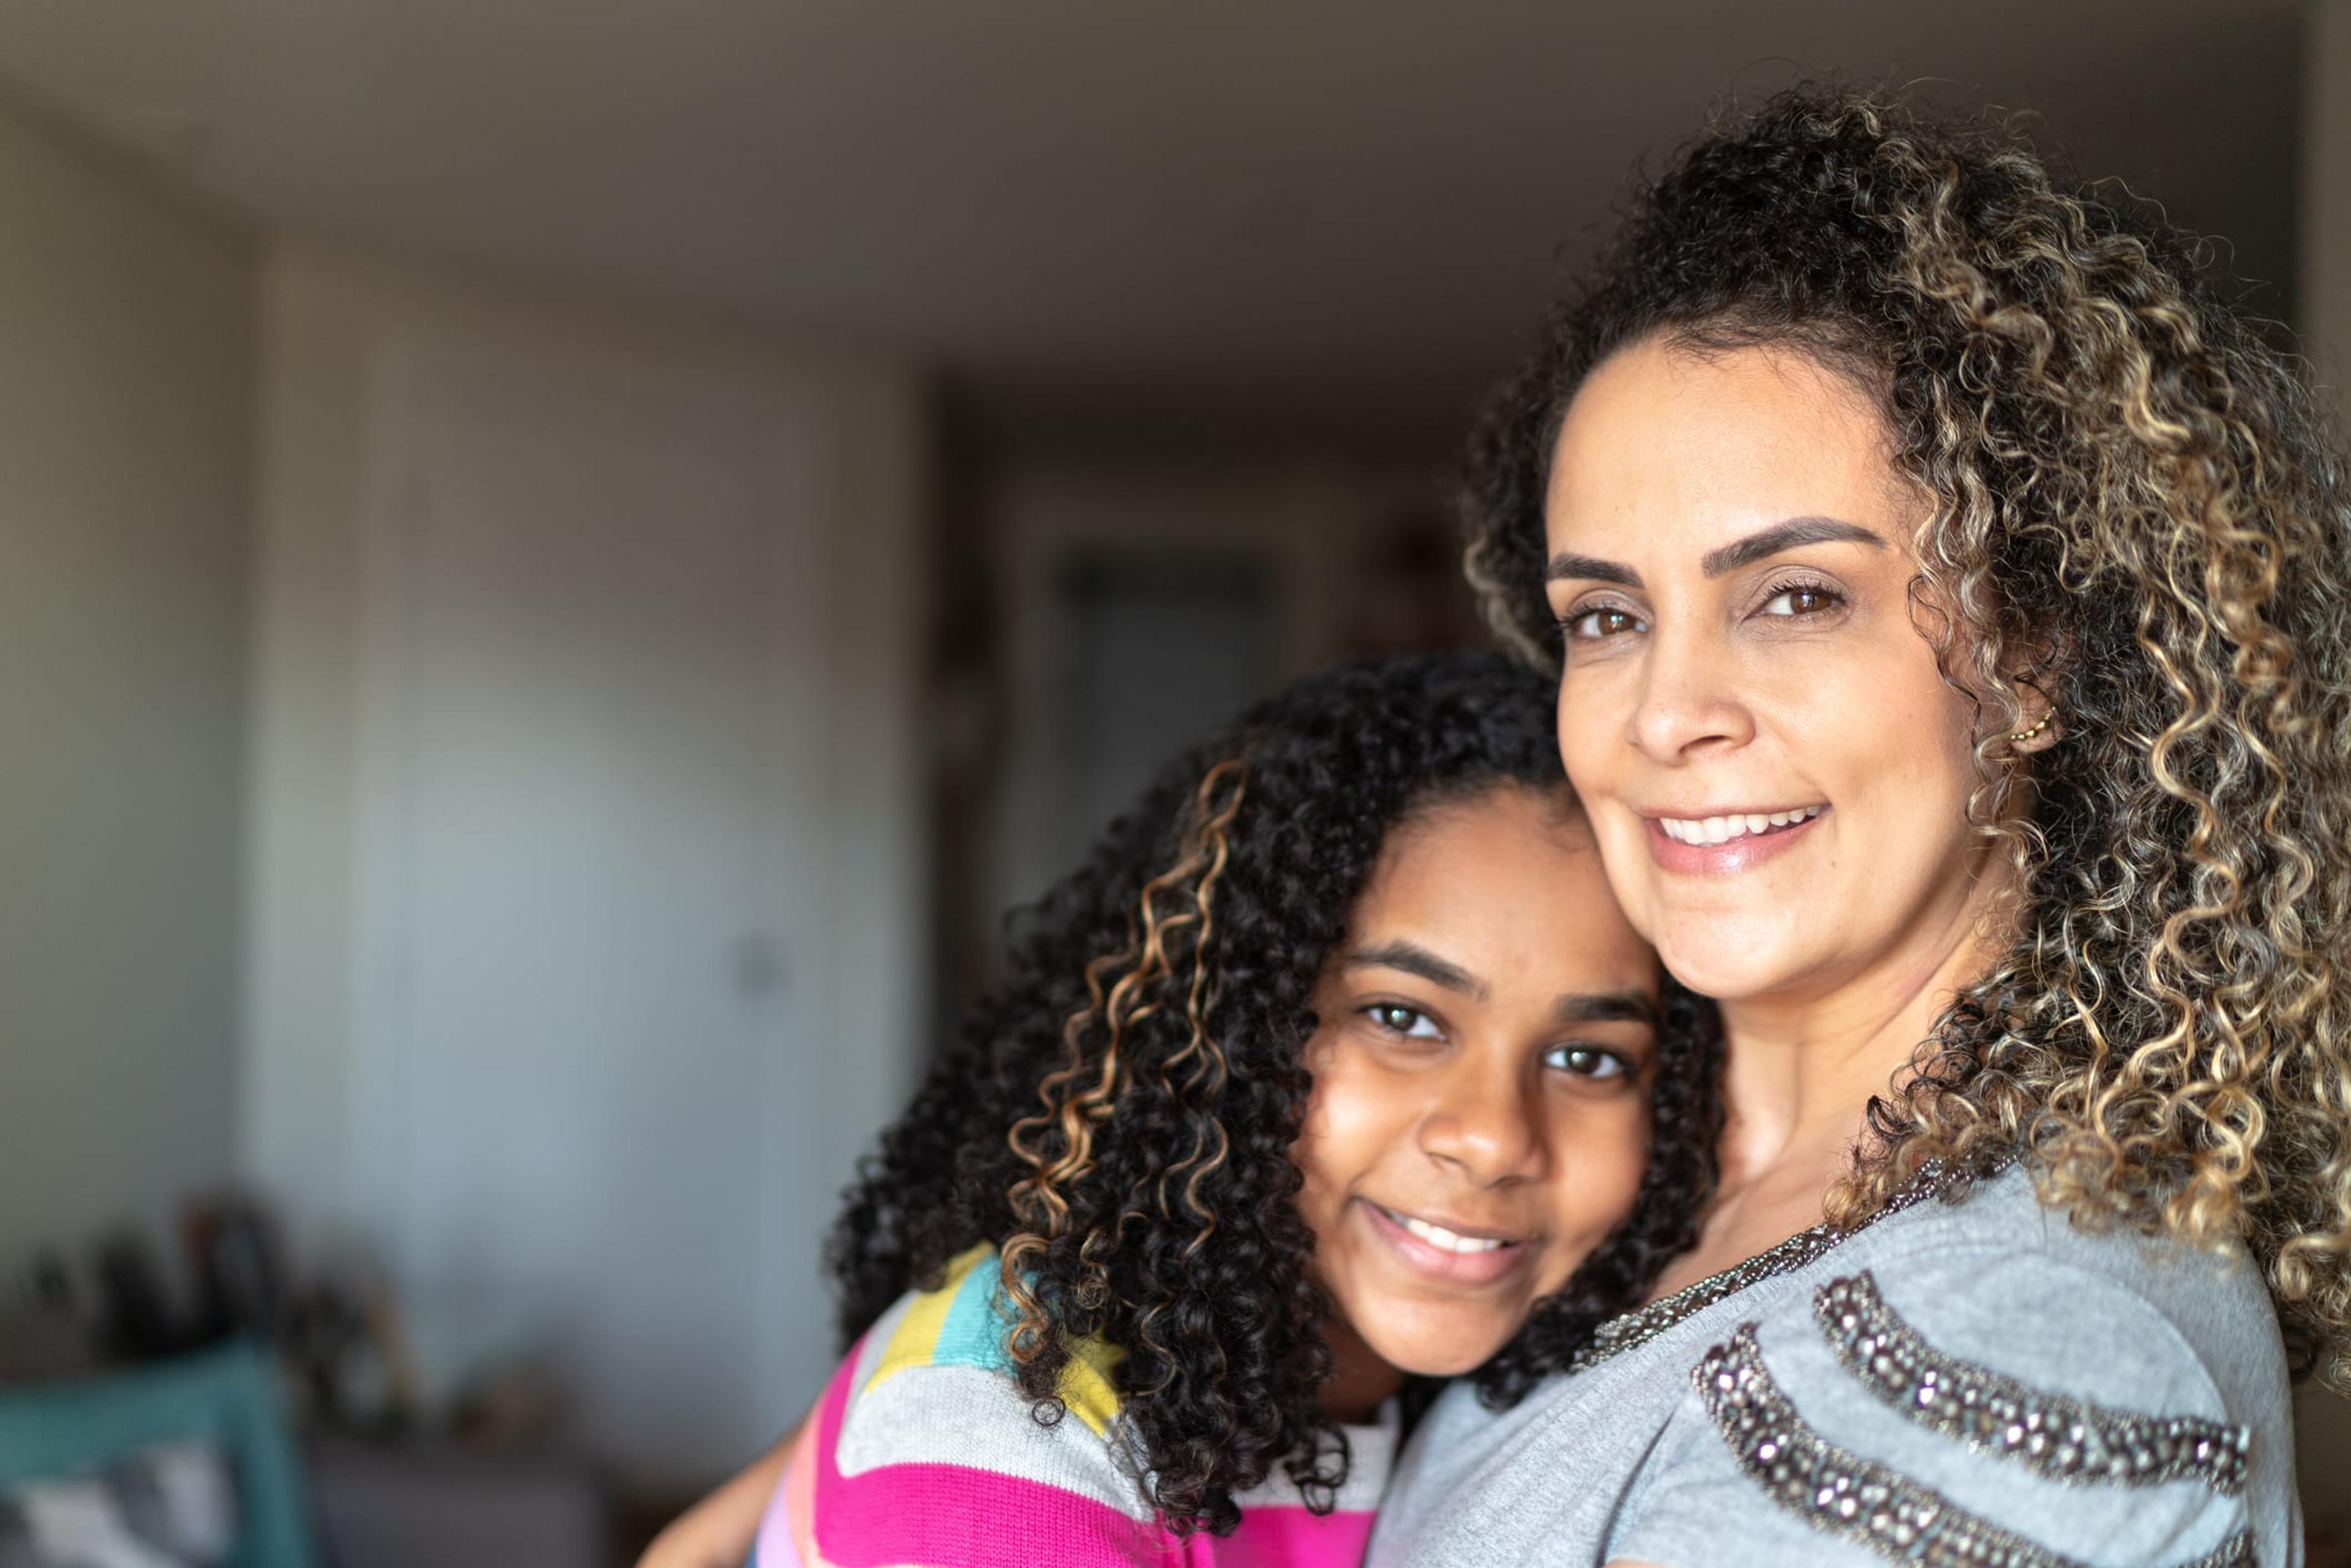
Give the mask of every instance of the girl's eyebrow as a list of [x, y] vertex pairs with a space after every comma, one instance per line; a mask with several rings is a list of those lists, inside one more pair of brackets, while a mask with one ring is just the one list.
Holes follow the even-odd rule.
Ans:
[[1568, 1023], [1629, 1022], [1655, 1025], [1657, 1018], [1656, 1003], [1645, 991], [1628, 990], [1601, 993], [1570, 993], [1561, 996], [1553, 1006], [1560, 1021]]
[[1488, 987], [1459, 967], [1411, 941], [1400, 939], [1348, 953], [1343, 966], [1348, 968], [1374, 967], [1389, 967], [1416, 976], [1441, 988], [1484, 1000], [1489, 995]]

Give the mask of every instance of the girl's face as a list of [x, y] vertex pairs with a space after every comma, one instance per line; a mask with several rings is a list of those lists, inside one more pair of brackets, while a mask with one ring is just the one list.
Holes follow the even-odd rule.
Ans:
[[1395, 829], [1314, 994], [1318, 1027], [1306, 1050], [1315, 1090], [1294, 1156], [1304, 1176], [1298, 1207], [1316, 1238], [1312, 1270], [1335, 1308], [1334, 1342], [1348, 1331], [1395, 1368], [1432, 1376], [1461, 1374], [1488, 1360], [1631, 1210], [1645, 1168], [1659, 990], [1658, 962], [1617, 911], [1586, 828], [1557, 795], [1504, 787], [1412, 817]]
[[1546, 499], [1549, 600], [1563, 628], [1562, 753], [1627, 915], [1683, 982], [1726, 1003], [1760, 998], [1809, 1004], [1868, 976], [1921, 980], [1976, 919], [1990, 850], [1966, 822], [1972, 772], [1970, 704], [1944, 681], [1911, 605], [1912, 536], [1925, 502], [1892, 469], [1883, 420], [1861, 389], [1798, 353], [1760, 347], [1702, 356], [1649, 340], [1623, 350], [1591, 374], [1566, 412]]

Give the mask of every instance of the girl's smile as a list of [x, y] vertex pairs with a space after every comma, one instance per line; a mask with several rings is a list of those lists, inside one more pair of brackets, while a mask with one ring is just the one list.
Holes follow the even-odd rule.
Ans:
[[1405, 1266], [1432, 1280], [1473, 1287], [1498, 1284], [1539, 1254], [1526, 1238], [1480, 1229], [1465, 1222], [1442, 1225], [1359, 1197], [1350, 1204], [1350, 1219], [1366, 1222]]

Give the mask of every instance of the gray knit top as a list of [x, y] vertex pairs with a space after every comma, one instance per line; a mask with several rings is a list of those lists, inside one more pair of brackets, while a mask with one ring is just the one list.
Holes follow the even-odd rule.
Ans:
[[2249, 1564], [2290, 1568], [2303, 1561], [2287, 1379], [2274, 1312], [2252, 1260], [2126, 1233], [2086, 1234], [2039, 1204], [2025, 1172], [2011, 1168], [1954, 1203], [1920, 1188], [1856, 1231], [1809, 1233], [1608, 1325], [1573, 1369], [1503, 1414], [1486, 1411], [1465, 1384], [1448, 1390], [1408, 1445], [1371, 1544], [1369, 1568], [1596, 1567], [1621, 1558], [1685, 1568], [1910, 1563], [2038, 1568]]

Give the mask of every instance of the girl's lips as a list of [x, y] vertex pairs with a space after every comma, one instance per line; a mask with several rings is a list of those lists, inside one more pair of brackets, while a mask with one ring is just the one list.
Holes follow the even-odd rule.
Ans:
[[1643, 817], [1643, 822], [1653, 862], [1667, 873], [1699, 875], [1727, 875], [1747, 871], [1780, 854], [1808, 836], [1830, 812], [1824, 805], [1813, 816], [1783, 827], [1773, 827], [1760, 834], [1749, 833], [1719, 844], [1688, 843], [1669, 836], [1656, 817]]
[[1412, 1232], [1389, 1210], [1366, 1199], [1357, 1198], [1353, 1204], [1362, 1210], [1371, 1229], [1405, 1267], [1430, 1280], [1467, 1287], [1487, 1287], [1507, 1277], [1523, 1265], [1534, 1250], [1526, 1241], [1510, 1241], [1479, 1251], [1458, 1252], [1435, 1245]]

